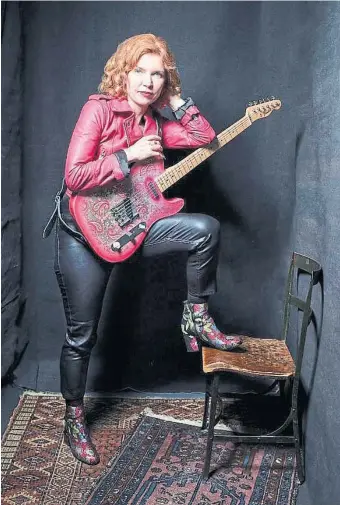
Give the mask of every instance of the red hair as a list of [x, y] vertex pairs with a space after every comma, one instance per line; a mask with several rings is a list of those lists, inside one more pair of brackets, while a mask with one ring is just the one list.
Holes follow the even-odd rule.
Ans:
[[152, 53], [161, 56], [164, 67], [166, 71], [166, 78], [163, 90], [157, 101], [157, 105], [160, 106], [165, 103], [168, 95], [180, 94], [181, 90], [180, 80], [174, 57], [165, 40], [152, 34], [140, 34], [127, 39], [118, 45], [116, 52], [110, 57], [105, 66], [101, 82], [98, 88], [101, 93], [106, 93], [116, 97], [126, 97], [126, 75], [135, 68], [140, 58], [145, 54]]

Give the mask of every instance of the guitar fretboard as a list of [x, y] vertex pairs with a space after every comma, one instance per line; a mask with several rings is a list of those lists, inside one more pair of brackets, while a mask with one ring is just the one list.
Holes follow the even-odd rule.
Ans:
[[218, 150], [229, 142], [251, 125], [253, 123], [246, 114], [245, 116], [222, 132], [206, 147], [197, 149], [192, 153], [178, 163], [169, 168], [162, 174], [155, 179], [156, 182], [161, 191], [163, 192], [174, 184], [197, 166], [208, 158]]

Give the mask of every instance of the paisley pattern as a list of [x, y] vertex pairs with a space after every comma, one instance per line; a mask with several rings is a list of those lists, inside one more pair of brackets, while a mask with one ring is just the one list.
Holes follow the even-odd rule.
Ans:
[[[134, 253], [142, 243], [152, 224], [161, 219], [179, 213], [185, 202], [179, 198], [168, 199], [164, 197], [162, 191], [157, 184], [158, 177], [165, 173], [163, 160], [151, 163], [146, 160], [145, 162], [137, 163], [132, 166], [129, 177], [119, 181], [115, 181], [102, 187], [92, 189], [83, 194], [79, 193], [72, 195], [69, 203], [71, 213], [90, 246], [97, 255], [106, 261], [113, 263], [124, 261]], [[111, 249], [113, 242], [119, 241], [134, 230], [139, 223], [146, 223], [146, 229], [141, 232], [128, 241], [118, 250]], [[125, 208], [133, 210], [134, 217], [128, 220], [124, 225], [120, 226], [119, 221], [114, 216], [113, 210], [117, 208], [124, 219]], [[157, 191], [155, 195], [152, 187]], [[126, 204], [122, 205], [125, 200]]]
[[83, 404], [78, 406], [66, 406], [64, 432], [65, 442], [68, 444], [73, 454], [76, 458], [84, 463], [91, 465], [95, 465], [99, 463], [100, 459], [95, 447], [91, 440], [85, 420]]
[[229, 351], [239, 347], [242, 343], [242, 337], [238, 335], [226, 335], [218, 329], [213, 319], [208, 312], [208, 303], [198, 304], [190, 303], [185, 300], [181, 328], [188, 352], [194, 352], [199, 350], [199, 341], [210, 347], [213, 347], [217, 349]]

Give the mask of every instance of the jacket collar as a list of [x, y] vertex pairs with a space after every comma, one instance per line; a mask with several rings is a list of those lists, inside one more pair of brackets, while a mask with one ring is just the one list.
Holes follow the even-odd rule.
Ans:
[[[89, 96], [89, 100], [104, 100], [108, 102], [110, 102], [110, 106], [114, 111], [123, 113], [127, 113], [132, 114], [133, 112], [126, 98], [119, 98], [106, 94], [94, 94]], [[146, 113], [146, 114], [151, 116], [153, 115], [152, 110], [150, 107]]]

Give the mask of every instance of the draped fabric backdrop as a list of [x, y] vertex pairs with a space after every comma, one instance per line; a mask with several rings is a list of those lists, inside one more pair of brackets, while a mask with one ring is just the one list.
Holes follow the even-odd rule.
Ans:
[[1, 221], [2, 239], [2, 300], [1, 304], [2, 322], [2, 352], [1, 377], [9, 376], [13, 368], [18, 361], [27, 343], [27, 332], [22, 330], [19, 325], [24, 303], [24, 298], [22, 290], [22, 253], [21, 249], [22, 235], [21, 207], [22, 201], [22, 175], [21, 171], [22, 153], [22, 117], [23, 95], [22, 70], [23, 54], [21, 12], [18, 3], [3, 2], [1, 6], [2, 22], [2, 81], [1, 85], [2, 101], [2, 123], [1, 127], [2, 143], [1, 159], [2, 167], [2, 217]]
[[[5, 303], [22, 292], [27, 301], [21, 328], [31, 341], [16, 373], [20, 382], [28, 387], [54, 391], [59, 390], [58, 361], [65, 330], [61, 301], [53, 271], [54, 239], [41, 240], [42, 230], [53, 208], [53, 198], [61, 182], [68, 143], [82, 105], [99, 84], [105, 62], [122, 40], [137, 33], [153, 32], [165, 38], [176, 55], [185, 96], [192, 96], [218, 133], [244, 115], [247, 102], [272, 95], [282, 99], [282, 109], [255, 124], [194, 171], [171, 193], [185, 196], [189, 211], [210, 213], [221, 221], [222, 243], [218, 275], [219, 291], [211, 300], [211, 310], [223, 328], [259, 336], [274, 336], [280, 333], [286, 272], [292, 250], [313, 256], [324, 268], [324, 303], [319, 289], [313, 302], [318, 325], [309, 332], [303, 371], [307, 479], [299, 494], [298, 505], [328, 505], [337, 503], [340, 490], [337, 469], [340, 465], [339, 384], [340, 353], [339, 348], [339, 287], [340, 237], [339, 130], [340, 4], [331, 2], [22, 2], [23, 23], [19, 25], [19, 4], [9, 2], [12, 18], [3, 17], [3, 82], [8, 85], [3, 96], [3, 126], [16, 137], [15, 150], [3, 160], [3, 222], [13, 223], [3, 237]], [[149, 391], [170, 387], [174, 391], [202, 390], [199, 356], [185, 354], [178, 325], [185, 296], [184, 257], [171, 255], [151, 261], [131, 261], [115, 268], [105, 302], [98, 343], [90, 367], [88, 390], [108, 392], [127, 387]], [[20, 265], [20, 205], [22, 205], [22, 280], [17, 267], [15, 280], [8, 264]], [[23, 32], [24, 73], [21, 85], [19, 76], [21, 28]], [[23, 111], [22, 137], [11, 125]], [[5, 332], [4, 347], [11, 347], [9, 333]], [[170, 164], [179, 153], [166, 153]], [[293, 351], [296, 332], [292, 331], [290, 341]], [[20, 144], [24, 150], [20, 175]], [[18, 109], [22, 89], [23, 110]]]

